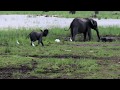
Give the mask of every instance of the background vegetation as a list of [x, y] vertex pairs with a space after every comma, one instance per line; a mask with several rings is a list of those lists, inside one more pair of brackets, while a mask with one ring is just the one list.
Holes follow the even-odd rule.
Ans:
[[[37, 16], [42, 15], [48, 15], [49, 16], [56, 15], [60, 17], [66, 17], [68, 18], [73, 17], [71, 18], [79, 17], [83, 18], [86, 17], [84, 18], [89, 17], [95, 17], [95, 12], [96, 11], [76, 11], [76, 13], [74, 14], [69, 14], [69, 11], [51, 11], [47, 12], [39, 11], [0, 11], [0, 14], [3, 15], [8, 15], [13, 14], [24, 15], [22, 14], [27, 15], [39, 15]], [[101, 18], [106, 18], [104, 19], [110, 18], [119, 19], [120, 17], [120, 11], [99, 11], [99, 14], [96, 14], [98, 16], [96, 17], [100, 19]]]

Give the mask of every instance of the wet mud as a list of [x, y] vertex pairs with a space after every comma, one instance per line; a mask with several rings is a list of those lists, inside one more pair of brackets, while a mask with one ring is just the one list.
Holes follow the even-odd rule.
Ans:
[[41, 55], [43, 56], [35, 55], [29, 55], [29, 57], [38, 58], [57, 58], [62, 59], [63, 58], [67, 58], [80, 59], [87, 59], [100, 60], [120, 60], [120, 57], [98, 57], [88, 56], [87, 54], [87, 56], [73, 55], [57, 55], [49, 56]]
[[[14, 79], [14, 78], [13, 74], [16, 73], [26, 74], [31, 71], [35, 69], [37, 65], [37, 62], [33, 60], [32, 60], [30, 64], [33, 66], [31, 67], [30, 67], [26, 65], [20, 65], [17, 67], [11, 67], [13, 66], [8, 67], [4, 67], [0, 68], [0, 79]], [[21, 79], [24, 78], [22, 79], [27, 79], [28, 78], [29, 80], [30, 77], [21, 77]], [[31, 78], [35, 78], [37, 77], [33, 77]]]

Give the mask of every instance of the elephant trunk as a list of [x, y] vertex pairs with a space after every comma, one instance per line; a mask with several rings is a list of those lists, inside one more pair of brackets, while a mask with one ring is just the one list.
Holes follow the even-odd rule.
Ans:
[[98, 28], [96, 30], [98, 38], [98, 41], [100, 41], [100, 38]]

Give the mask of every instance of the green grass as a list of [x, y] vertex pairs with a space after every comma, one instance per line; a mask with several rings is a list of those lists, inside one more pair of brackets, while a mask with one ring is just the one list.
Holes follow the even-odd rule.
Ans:
[[[120, 77], [120, 62], [119, 57], [120, 59], [120, 52], [119, 54], [120, 48], [120, 41], [109, 42], [103, 43], [105, 42], [97, 42], [96, 33], [93, 29], [93, 32], [92, 30], [93, 40], [89, 42], [84, 42], [76, 40], [76, 42], [65, 41], [65, 37], [66, 38], [70, 36], [70, 31], [65, 31], [64, 29], [56, 28], [50, 29], [49, 32], [48, 36], [43, 38], [44, 47], [41, 45], [34, 47], [30, 46], [30, 39], [25, 37], [33, 30], [31, 28], [30, 30], [23, 28], [19, 28], [18, 30], [9, 28], [9, 30], [0, 30], [0, 78], [2, 79], [6, 78], [11, 79], [20, 79], [37, 78], [52, 79], [56, 78], [63, 79], [119, 79]], [[103, 27], [99, 27], [99, 31], [101, 36], [107, 35], [120, 36], [120, 28], [118, 27], [109, 27], [105, 28]], [[58, 38], [62, 41], [58, 43], [54, 41], [57, 37]], [[19, 46], [16, 42], [17, 39], [20, 43]], [[36, 29], [37, 32], [40, 29]], [[37, 44], [37, 42], [34, 43]]]
[[[36, 15], [34, 16], [39, 15], [49, 15], [49, 16], [53, 15], [57, 15], [59, 17], [63, 17], [69, 18], [73, 17], [71, 18], [79, 17], [83, 18], [90, 17], [94, 15], [94, 11], [76, 11], [76, 14], [69, 14], [69, 11], [51, 11], [47, 12], [39, 11], [0, 11], [0, 14], [3, 15], [17, 14], [20, 15], [22, 14], [27, 15]], [[119, 19], [120, 17], [120, 11], [99, 11], [99, 14], [96, 16], [99, 18], [110, 18]]]

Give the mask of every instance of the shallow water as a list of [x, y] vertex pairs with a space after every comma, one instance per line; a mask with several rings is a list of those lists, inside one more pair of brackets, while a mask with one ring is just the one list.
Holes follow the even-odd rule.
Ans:
[[[0, 15], [0, 28], [42, 28], [40, 29], [49, 28], [57, 27], [62, 28], [69, 27], [70, 25], [70, 24], [74, 18], [66, 18], [50, 17], [40, 16], [20, 15]], [[106, 26], [104, 27], [111, 26], [120, 26], [120, 19], [100, 19], [102, 20], [95, 19], [98, 23], [99, 26]]]

